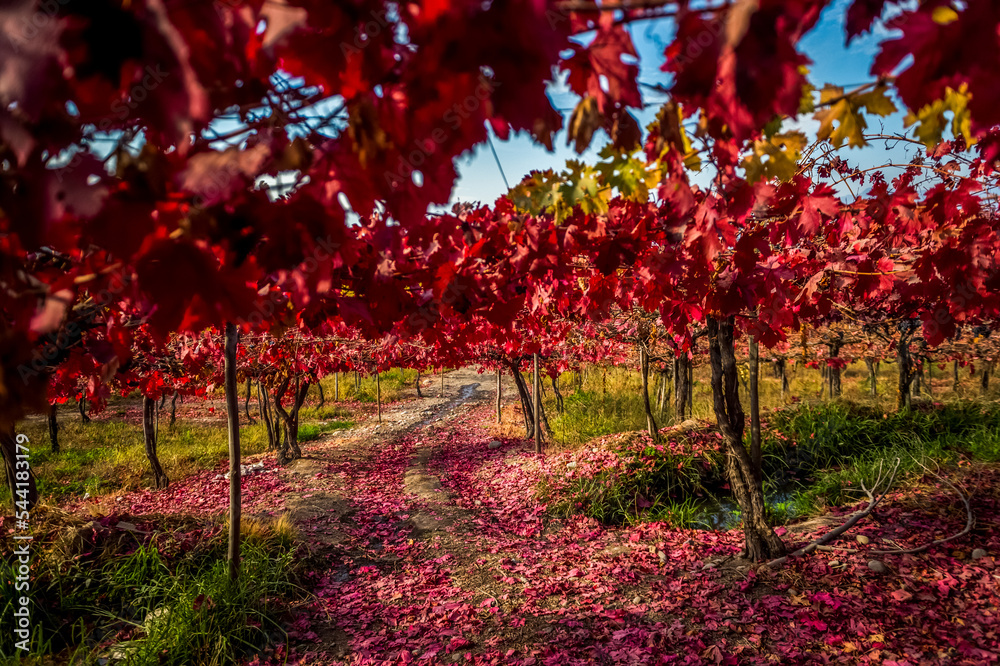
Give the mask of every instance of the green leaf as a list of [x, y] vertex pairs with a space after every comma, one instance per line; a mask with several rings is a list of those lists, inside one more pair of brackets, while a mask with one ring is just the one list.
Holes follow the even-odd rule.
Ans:
[[612, 154], [604, 161], [597, 164], [596, 168], [604, 185], [617, 191], [618, 195], [629, 200], [644, 202], [649, 201], [649, 192], [659, 181], [659, 176], [656, 169], [652, 169], [642, 160], [635, 156]]

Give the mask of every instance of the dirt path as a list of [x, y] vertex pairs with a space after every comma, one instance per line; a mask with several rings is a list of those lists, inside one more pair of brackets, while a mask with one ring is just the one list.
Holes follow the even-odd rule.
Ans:
[[[383, 411], [381, 423], [373, 418], [353, 428], [330, 433], [322, 439], [303, 446], [303, 457], [281, 471], [280, 477], [292, 489], [283, 502], [300, 532], [312, 543], [320, 558], [333, 566], [315, 573], [324, 582], [344, 583], [353, 579], [352, 571], [360, 560], [375, 568], [394, 568], [404, 558], [395, 551], [401, 542], [410, 547], [418, 540], [438, 540], [454, 531], [468, 513], [456, 506], [449, 492], [442, 487], [440, 478], [427, 468], [435, 449], [432, 443], [460, 412], [495, 399], [496, 375], [481, 375], [467, 368], [445, 373], [443, 391], [437, 375], [424, 380], [423, 397], [410, 396], [409, 400]], [[318, 638], [317, 653], [325, 662], [336, 663], [350, 654], [351, 636], [326, 617], [312, 627]], [[385, 486], [366, 487], [368, 472], [381, 479], [380, 472], [388, 472]], [[397, 500], [387, 507], [382, 491], [388, 491]], [[378, 495], [378, 501], [365, 505], [364, 496]]]
[[[301, 536], [311, 547], [307, 588], [314, 594], [298, 611], [291, 654], [275, 654], [269, 663], [342, 664], [621, 664], [855, 663], [849, 653], [871, 653], [876, 663], [991, 663], [979, 652], [971, 662], [934, 661], [939, 638], [926, 638], [925, 623], [895, 606], [912, 599], [928, 601], [918, 609], [949, 637], [967, 646], [989, 644], [982, 631], [993, 623], [992, 601], [976, 622], [958, 621], [978, 599], [975, 585], [959, 591], [956, 580], [981, 580], [982, 589], [994, 590], [993, 569], [945, 551], [931, 556], [919, 577], [906, 573], [907, 562], [899, 561], [885, 573], [872, 572], [863, 554], [807, 558], [781, 570], [750, 572], [743, 566], [715, 566], [731, 560], [742, 542], [741, 533], [671, 529], [661, 522], [609, 528], [582, 516], [553, 520], [536, 496], [539, 480], [574, 475], [566, 455], [553, 451], [539, 458], [522, 437], [498, 437], [493, 414], [495, 376], [462, 370], [447, 374], [443, 398], [436, 377], [425, 387], [428, 397], [402, 402], [385, 411], [382, 424], [370, 420], [304, 446], [305, 457], [280, 473], [284, 486], [280, 499], [291, 512]], [[985, 524], [1000, 512], [1000, 500], [979, 499]], [[991, 553], [1000, 540], [992, 529], [979, 539]], [[517, 399], [510, 381], [504, 384], [507, 405]]]
[[[392, 408], [383, 410], [381, 424], [375, 418], [351, 429], [335, 431], [315, 444], [303, 446], [304, 456], [282, 471], [282, 479], [292, 487], [310, 491], [296, 493], [286, 498], [285, 503], [296, 523], [321, 521], [312, 534], [316, 540], [326, 543], [343, 543], [342, 523], [339, 519], [349, 512], [349, 487], [337, 487], [337, 483], [319, 483], [324, 489], [316, 489], [317, 481], [324, 478], [326, 469], [352, 463], [364, 464], [383, 446], [394, 446], [395, 440], [407, 433], [415, 435], [428, 430], [443, 428], [461, 407], [494, 399], [495, 391], [488, 392], [482, 387], [486, 378], [495, 388], [495, 375], [481, 375], [469, 369], [461, 369], [445, 374], [444, 396], [436, 376], [421, 389], [425, 397], [412, 399]], [[431, 534], [453, 524], [454, 507], [449, 506], [449, 494], [442, 489], [439, 478], [426, 469], [433, 450], [430, 446], [418, 444], [404, 474], [403, 491], [433, 508], [415, 510], [408, 519], [415, 531], [421, 534]]]
[[[569, 526], [547, 517], [524, 482], [523, 466], [535, 464], [529, 441], [493, 437], [485, 426], [493, 422], [496, 376], [463, 369], [446, 374], [443, 398], [436, 376], [424, 387], [425, 398], [413, 398], [383, 412], [382, 423], [371, 420], [302, 447], [305, 456], [280, 473], [290, 491], [282, 498], [301, 534], [313, 547], [315, 601], [304, 614], [302, 635], [316, 640], [315, 647], [299, 654], [306, 663], [458, 663], [511, 663], [512, 654], [540, 654], [566, 631], [559, 618], [567, 613], [567, 595], [576, 592], [581, 611], [589, 614], [592, 603], [610, 595], [619, 612], [633, 614], [650, 594], [649, 584], [664, 581], [656, 570], [661, 554], [618, 530], [595, 529], [589, 520]], [[580, 663], [592, 663], [594, 646], [610, 636], [612, 627], [601, 625], [593, 636], [578, 634]], [[664, 618], [658, 612], [634, 619], [634, 630], [646, 636]], [[512, 379], [504, 382], [505, 403], [518, 400]], [[622, 574], [625, 560], [645, 571]], [[583, 581], [583, 570], [593, 572], [593, 580]]]
[[[559, 618], [567, 614], [567, 595], [578, 593], [581, 612], [590, 613], [592, 603], [611, 594], [619, 613], [643, 603], [656, 579], [657, 551], [617, 530], [596, 529], [588, 520], [569, 527], [547, 517], [534, 499], [522, 468], [536, 461], [524, 439], [495, 439], [485, 426], [492, 422], [496, 376], [463, 369], [446, 374], [443, 398], [436, 377], [424, 389], [426, 397], [412, 399], [383, 412], [382, 424], [371, 420], [304, 446], [304, 457], [280, 473], [290, 491], [282, 498], [301, 534], [314, 548], [313, 600], [294, 635], [314, 640], [315, 646], [297, 648], [304, 663], [457, 663], [513, 663], [511, 656], [541, 654], [549, 643], [568, 636]], [[611, 627], [601, 625], [594, 635], [577, 635], [581, 662], [591, 664], [594, 646], [610, 636]], [[646, 636], [664, 616], [653, 612], [634, 621], [635, 630]], [[626, 559], [645, 568], [647, 577], [621, 571]], [[517, 399], [512, 380], [504, 381], [505, 403]], [[582, 579], [584, 569], [594, 574], [590, 582]]]

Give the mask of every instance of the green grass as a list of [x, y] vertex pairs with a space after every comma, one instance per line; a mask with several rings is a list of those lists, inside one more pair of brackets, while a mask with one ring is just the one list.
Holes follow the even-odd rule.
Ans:
[[349, 422], [352, 416], [350, 411], [343, 406], [334, 402], [328, 397], [324, 406], [320, 407], [317, 405], [304, 405], [300, 410], [299, 415], [300, 425], [310, 421], [334, 421]]
[[[413, 390], [417, 375], [415, 370], [393, 368], [380, 374], [381, 395], [383, 402], [390, 402], [401, 399], [409, 391]], [[360, 376], [360, 388], [356, 385], [354, 372], [347, 372], [339, 374], [339, 400], [376, 403], [376, 382], [374, 376]], [[335, 404], [337, 394], [336, 385], [337, 381], [333, 375], [328, 375], [321, 380], [327, 405]], [[311, 389], [311, 395], [316, 399], [318, 395], [315, 389]], [[430, 375], [421, 375], [422, 379]]]
[[565, 487], [556, 492], [543, 480], [537, 491], [540, 499], [549, 503], [550, 511], [563, 517], [580, 512], [605, 524], [630, 524], [651, 520], [661, 520], [677, 526], [685, 526], [694, 520], [704, 497], [712, 496], [710, 488], [721, 483], [720, 458], [691, 454], [674, 454], [648, 446], [635, 447], [634, 440], [627, 439], [610, 447], [622, 460], [622, 468], [603, 471], [591, 477], [577, 476]]
[[[29, 436], [31, 456], [30, 462], [37, 479], [40, 494], [43, 498], [56, 501], [71, 497], [91, 496], [149, 485], [152, 479], [144, 449], [141, 426], [114, 419], [98, 420], [85, 424], [67, 409], [60, 411], [59, 437], [61, 450], [56, 453], [51, 452], [46, 422], [38, 420], [25, 421], [18, 425], [18, 432]], [[162, 466], [171, 480], [178, 480], [196, 471], [211, 468], [228, 458], [228, 435], [224, 422], [215, 425], [179, 420], [171, 428], [161, 419], [158, 435], [157, 451]], [[354, 426], [345, 407], [329, 403], [325, 407], [306, 407], [300, 411], [299, 439], [303, 442], [319, 439], [323, 433]], [[254, 425], [243, 425], [240, 429], [242, 455], [262, 454], [267, 448], [266, 430], [258, 418]], [[9, 506], [10, 494], [5, 483], [0, 488], [0, 504]]]
[[306, 423], [299, 426], [298, 435], [298, 440], [301, 442], [312, 441], [320, 438], [323, 433], [349, 428], [353, 426], [353, 422], [349, 421], [331, 421], [333, 422], [315, 423]]
[[[858, 403], [843, 399], [786, 406], [764, 415], [763, 461], [771, 524], [780, 524], [823, 511], [824, 507], [857, 501], [860, 481], [870, 484], [899, 458], [894, 486], [898, 487], [924, 475], [927, 468], [950, 465], [962, 458], [983, 462], [1000, 462], [1000, 403], [958, 400], [936, 405], [925, 401], [908, 411], [887, 410], [870, 398]], [[651, 467], [638, 467], [627, 474], [601, 474], [591, 479], [576, 479], [556, 497], [543, 484], [538, 491], [557, 514], [582, 513], [611, 525], [659, 519], [679, 527], [734, 526], [739, 514], [722, 487], [721, 454], [712, 461], [711, 470], [697, 470], [697, 483], [678, 483], [675, 474], [682, 463], [673, 456], [650, 452]], [[568, 375], [564, 380], [565, 412], [550, 418], [557, 442], [572, 447], [610, 433], [644, 430], [645, 426], [637, 373], [610, 369], [605, 377], [595, 371], [586, 374], [583, 391], [573, 392]], [[637, 506], [637, 496], [653, 502], [651, 507]], [[547, 408], [553, 413], [556, 405], [549, 390]], [[845, 395], [853, 387], [845, 382]], [[600, 388], [594, 390], [595, 376]]]
[[585, 390], [578, 393], [564, 393], [564, 411], [561, 415], [555, 413], [555, 400], [547, 400], [545, 407], [551, 426], [559, 442], [568, 445], [578, 445], [605, 435], [644, 429], [646, 424], [641, 397], [638, 387], [633, 391], [617, 391], [605, 393], [592, 390]]
[[[54, 453], [50, 450], [46, 423], [39, 421], [28, 421], [18, 425], [18, 432], [29, 436], [31, 455], [30, 462], [38, 480], [39, 492], [43, 497], [56, 500], [66, 497], [88, 493], [93, 496], [105, 492], [142, 486], [150, 480], [149, 464], [145, 454], [141, 426], [115, 420], [96, 420], [84, 425], [67, 413], [65, 418], [60, 420], [60, 452]], [[162, 465], [170, 479], [181, 478], [195, 471], [211, 467], [228, 457], [228, 436], [224, 423], [216, 426], [178, 421], [172, 429], [161, 421], [158, 436], [157, 452]], [[241, 449], [245, 456], [266, 451], [267, 439], [263, 424], [241, 426]], [[9, 502], [9, 492], [5, 484], [0, 490], [0, 503]]]
[[[925, 469], [954, 463], [961, 457], [982, 462], [1000, 461], [1000, 404], [963, 401], [896, 413], [882, 412], [869, 406], [839, 403], [783, 410], [769, 416], [766, 444], [765, 472], [772, 480], [777, 479], [790, 467], [795, 467], [807, 477], [795, 485], [793, 514], [813, 514], [824, 507], [857, 500], [860, 481], [870, 486], [880, 474], [900, 459], [895, 484], [898, 488], [910, 478], [923, 476]], [[798, 444], [794, 447], [777, 436], [780, 431]]]
[[[564, 373], [558, 381], [565, 400], [566, 412], [560, 416], [556, 412], [556, 402], [549, 381], [542, 382], [544, 406], [558, 443], [570, 447], [577, 446], [599, 436], [645, 428], [639, 371], [635, 368], [590, 366], [584, 369], [582, 391], [576, 393], [573, 373]], [[763, 362], [760, 370], [759, 393], [761, 409], [765, 411], [781, 408], [793, 402], [809, 405], [826, 405], [831, 401], [823, 388], [825, 381], [819, 369], [806, 367], [800, 363], [786, 365], [789, 389], [783, 399], [780, 379], [774, 376], [772, 363]], [[847, 366], [842, 372], [843, 394], [836, 402], [870, 407], [883, 413], [896, 412], [896, 364], [884, 362], [880, 364], [877, 373], [877, 397], [869, 394], [867, 367], [862, 360]], [[925, 405], [935, 401], [951, 403], [973, 398], [984, 400], [998, 396], [1000, 382], [994, 381], [988, 396], [979, 396], [978, 377], [972, 377], [962, 369], [958, 390], [954, 391], [950, 363], [944, 371], [934, 364], [930, 391], [925, 377], [924, 390], [914, 402]], [[693, 418], [714, 420], [709, 368], [703, 363], [694, 368], [693, 399]], [[657, 374], [652, 368], [649, 380], [650, 399], [658, 425], [662, 427], [673, 424], [672, 404], [661, 414], [657, 402]], [[740, 396], [745, 407], [750, 403], [743, 380], [747, 377], [746, 360], [741, 363]], [[531, 374], [525, 374], [529, 387]]]
[[[235, 663], [284, 635], [279, 620], [287, 602], [278, 601], [305, 597], [304, 591], [296, 584], [296, 559], [290, 524], [282, 519], [270, 525], [245, 520], [240, 579], [234, 584], [228, 578], [225, 529], [194, 545], [168, 535], [123, 554], [112, 554], [112, 549], [62, 560], [53, 556], [38, 559], [33, 576], [33, 598], [40, 601], [33, 615], [33, 658], [49, 653], [75, 654], [80, 663], [93, 663], [114, 650], [130, 665], [216, 664]], [[14, 607], [13, 587], [5, 584], [0, 599], [3, 616], [8, 618]], [[13, 654], [13, 639], [6, 632], [0, 639], [0, 654]], [[10, 565], [4, 565], [3, 577], [9, 576]]]

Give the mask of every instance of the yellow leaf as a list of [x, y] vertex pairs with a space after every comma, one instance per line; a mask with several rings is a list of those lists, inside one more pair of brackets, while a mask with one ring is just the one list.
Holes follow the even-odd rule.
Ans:
[[[865, 145], [863, 131], [867, 126], [865, 120], [856, 111], [848, 99], [844, 98], [826, 108], [816, 112], [814, 118], [821, 123], [816, 135], [820, 140], [829, 139], [838, 149], [846, 140], [851, 147], [859, 147]], [[834, 121], [838, 123], [834, 129]]]
[[846, 141], [850, 147], [861, 147], [865, 145], [864, 132], [868, 126], [863, 112], [883, 117], [894, 113], [898, 110], [886, 93], [886, 87], [880, 86], [867, 92], [844, 95], [842, 88], [828, 85], [821, 92], [820, 104], [828, 107], [816, 112], [813, 117], [821, 123], [817, 136], [821, 139], [828, 139], [838, 148]]
[[820, 104], [824, 105], [829, 103], [833, 100], [843, 97], [844, 92], [842, 87], [826, 84], [820, 92]]
[[759, 140], [754, 142], [753, 152], [742, 161], [747, 173], [747, 179], [751, 182], [773, 178], [783, 181], [791, 180], [797, 171], [802, 148], [806, 145], [807, 140], [804, 134], [800, 132], [791, 132], [775, 135], [768, 140]]
[[911, 110], [904, 120], [905, 127], [916, 125], [914, 132], [916, 138], [930, 148], [942, 141], [948, 122], [945, 113], [951, 113], [951, 132], [954, 137], [963, 136], [969, 146], [976, 142], [971, 133], [971, 116], [967, 107], [969, 98], [967, 87], [964, 83], [957, 91], [947, 87], [945, 97], [925, 106], [915, 113]]
[[953, 8], [946, 6], [937, 6], [932, 12], [932, 20], [941, 25], [946, 25], [958, 19], [959, 17], [957, 13]]
[[[798, 113], [801, 115], [810, 114], [815, 110], [815, 106], [813, 94], [815, 91], [815, 87], [807, 81], [803, 86], [802, 94], [800, 100]], [[799, 72], [804, 79], [808, 79], [809, 69], [803, 65], [799, 67]]]
[[888, 96], [885, 87], [879, 87], [871, 91], [854, 96], [852, 101], [858, 108], [864, 107], [868, 113], [884, 117], [896, 112], [898, 109]]
[[650, 131], [657, 130], [657, 153], [660, 157], [667, 149], [672, 148], [683, 155], [689, 154], [693, 147], [682, 124], [683, 118], [683, 110], [681, 106], [672, 102], [663, 104], [657, 114], [656, 118], [647, 129]]
[[559, 196], [558, 189], [561, 183], [559, 178], [552, 169], [542, 171], [535, 171], [528, 174], [522, 181], [512, 188], [508, 196], [516, 208], [533, 215], [537, 215], [555, 204]]
[[600, 112], [595, 98], [588, 95], [579, 102], [572, 113], [569, 122], [567, 138], [567, 146], [572, 142], [575, 150], [578, 154], [583, 153], [590, 144], [595, 131], [603, 126], [603, 118]]

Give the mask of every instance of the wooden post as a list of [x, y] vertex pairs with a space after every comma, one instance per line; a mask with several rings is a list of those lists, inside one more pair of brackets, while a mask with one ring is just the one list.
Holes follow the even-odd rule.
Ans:
[[693, 359], [690, 359], [687, 365], [687, 381], [688, 385], [687, 396], [687, 413], [689, 418], [693, 417]]
[[658, 429], [651, 408], [649, 397], [649, 388], [648, 384], [649, 368], [648, 354], [645, 347], [644, 343], [640, 342], [638, 346], [641, 380], [641, 386], [644, 410], [647, 422], [647, 430], [651, 438], [654, 442], [658, 441]]
[[[89, 423], [91, 420], [87, 413], [86, 404], [86, 399], [82, 394], [78, 401], [78, 407], [81, 418], [81, 423]], [[957, 385], [957, 362], [956, 360], [956, 387]]]
[[380, 378], [380, 373], [376, 370], [376, 383], [377, 405], [377, 410], [378, 422], [381, 423], [382, 422], [381, 409], [381, 401]]
[[912, 405], [910, 389], [910, 385], [913, 379], [913, 364], [911, 355], [909, 349], [909, 335], [902, 333], [897, 344], [898, 381], [897, 386], [897, 408], [899, 411], [908, 410]]
[[445, 381], [443, 371], [443, 367], [439, 369], [439, 371], [441, 382], [441, 397], [444, 398], [445, 394]]
[[498, 364], [496, 371], [496, 408], [497, 422], [498, 424], [502, 423], [502, 407], [501, 403], [502, 397], [502, 388], [501, 384], [502, 380], [501, 368]]
[[229, 486], [230, 494], [228, 548], [229, 578], [234, 581], [238, 579], [240, 566], [241, 491], [241, 457], [236, 372], [236, 360], [239, 337], [239, 329], [234, 323], [227, 323], [225, 338], [225, 392], [227, 412], [230, 471]]
[[933, 379], [933, 363], [928, 354], [925, 358], [927, 371], [926, 387], [929, 396], [933, 396], [933, 389], [932, 385]]
[[874, 359], [866, 356], [865, 362], [869, 377], [869, 392], [871, 397], [877, 397], [877, 378]]
[[542, 452], [541, 443], [541, 438], [540, 415], [541, 411], [540, 398], [540, 386], [538, 366], [538, 354], [533, 354], [533, 402], [534, 432], [535, 452], [540, 454]]
[[59, 451], [57, 412], [57, 404], [53, 403], [49, 406], [48, 421], [48, 426], [51, 450], [54, 453], [60, 452]]
[[759, 394], [759, 343], [755, 335], [751, 335], [749, 346], [749, 397], [751, 416], [751, 439], [750, 456], [756, 473], [760, 473], [761, 467], [761, 440]]
[[[246, 381], [246, 386], [244, 406], [244, 410], [248, 423], [252, 424], [254, 421], [249, 411], [249, 404], [251, 399], [252, 381], [249, 377]], [[163, 407], [166, 396], [164, 393], [163, 400], [160, 404], [161, 409]], [[321, 401], [322, 399], [322, 393], [321, 395]]]

